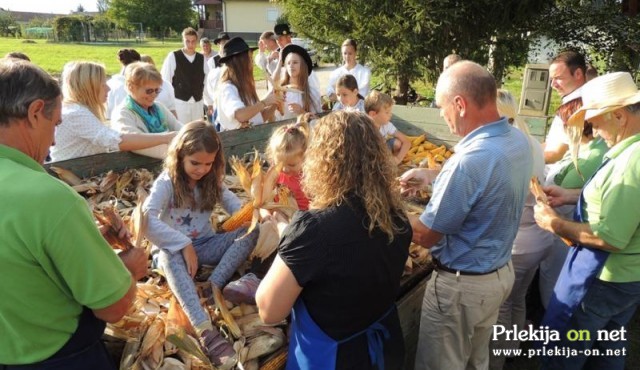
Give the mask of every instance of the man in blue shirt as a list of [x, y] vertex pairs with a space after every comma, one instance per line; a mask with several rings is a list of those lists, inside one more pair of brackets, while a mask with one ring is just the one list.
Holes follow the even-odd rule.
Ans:
[[[414, 234], [413, 241], [430, 249], [436, 268], [428, 283], [423, 302], [416, 369], [461, 369], [468, 368], [487, 369], [489, 359], [489, 341], [493, 326], [496, 322], [500, 305], [509, 296], [515, 275], [510, 262], [512, 244], [517, 231], [532, 170], [532, 154], [526, 137], [498, 114], [496, 103], [496, 85], [493, 76], [480, 65], [463, 60], [450, 67], [439, 78], [436, 90], [436, 102], [451, 132], [463, 138], [455, 147], [455, 155], [448, 160], [433, 182], [433, 195], [423, 214], [418, 217], [410, 217]], [[400, 182], [406, 187], [408, 178], [422, 179], [423, 185], [429, 183], [436, 174], [427, 170], [416, 169], [404, 174]]]

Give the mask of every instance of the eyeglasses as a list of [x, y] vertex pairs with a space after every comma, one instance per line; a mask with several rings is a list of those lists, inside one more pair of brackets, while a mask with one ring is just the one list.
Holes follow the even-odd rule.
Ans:
[[160, 94], [162, 90], [161, 88], [157, 88], [153, 89], [154, 88], [149, 88], [144, 90], [147, 95], [151, 95], [152, 93], [159, 94]]

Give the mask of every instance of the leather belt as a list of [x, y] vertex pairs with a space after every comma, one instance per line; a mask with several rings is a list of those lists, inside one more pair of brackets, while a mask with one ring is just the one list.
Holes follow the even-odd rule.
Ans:
[[436, 258], [432, 256], [432, 259], [435, 265], [435, 269], [438, 271], [442, 271], [454, 274], [464, 275], [471, 276], [478, 276], [487, 275], [495, 272], [499, 269], [495, 269], [491, 271], [487, 272], [481, 272], [465, 271], [453, 269], [448, 267], [444, 265]]

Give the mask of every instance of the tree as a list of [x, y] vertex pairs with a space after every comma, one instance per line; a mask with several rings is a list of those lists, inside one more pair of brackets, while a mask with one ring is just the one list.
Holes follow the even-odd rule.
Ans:
[[604, 64], [606, 70], [622, 70], [637, 74], [640, 61], [640, 28], [638, 14], [639, 0], [558, 0], [539, 20], [536, 28], [544, 35], [566, 47], [579, 49], [591, 57], [593, 62]]
[[14, 32], [19, 29], [18, 25], [10, 12], [0, 11], [0, 35], [4, 37], [11, 35], [14, 35]]
[[109, 7], [109, 0], [97, 0], [96, 3], [97, 8], [99, 13], [102, 14], [106, 13]]
[[84, 13], [85, 11], [84, 6], [83, 8], [82, 4], [79, 4], [76, 9], [75, 13]]
[[485, 0], [463, 1], [431, 0], [353, 0], [340, 3], [340, 11], [336, 11], [334, 0], [277, 0], [283, 5], [286, 15], [295, 29], [319, 43], [338, 45], [347, 37], [356, 39], [360, 43], [359, 51], [370, 63], [378, 74], [395, 79], [395, 97], [400, 102], [405, 101], [410, 81], [423, 78], [433, 82], [441, 71], [442, 61], [446, 55], [454, 52], [483, 64], [487, 62], [490, 49], [494, 49], [494, 75], [500, 76], [514, 55], [522, 59], [528, 47], [527, 29], [533, 19], [551, 4], [552, 0]]
[[107, 14], [120, 25], [124, 25], [134, 23], [142, 23], [146, 28], [151, 30], [156, 36], [163, 36], [168, 28], [179, 31], [188, 26], [192, 25], [196, 15], [191, 0], [165, 0], [161, 1], [153, 0], [110, 0], [108, 4], [108, 9]]

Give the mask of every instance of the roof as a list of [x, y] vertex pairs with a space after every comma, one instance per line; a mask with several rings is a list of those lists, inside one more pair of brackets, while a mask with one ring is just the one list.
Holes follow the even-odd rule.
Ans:
[[216, 5], [221, 4], [221, 1], [219, 0], [197, 0], [193, 3], [196, 5]]
[[35, 18], [51, 19], [63, 15], [63, 14], [44, 13], [30, 12], [25, 12], [5, 10], [4, 9], [0, 12], [5, 12], [9, 13], [16, 22], [28, 22]]

